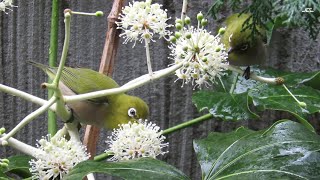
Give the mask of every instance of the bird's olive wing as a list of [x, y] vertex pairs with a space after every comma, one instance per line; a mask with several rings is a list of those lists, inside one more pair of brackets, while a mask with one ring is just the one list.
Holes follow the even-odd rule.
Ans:
[[[62, 73], [61, 77], [61, 81], [69, 88], [77, 94], [82, 94], [96, 91], [114, 88], [118, 87], [118, 85], [114, 80], [107, 76], [99, 73], [90, 69], [80, 68], [71, 68], [65, 67]], [[96, 98], [91, 101], [98, 102], [107, 102], [107, 98], [103, 97], [99, 98]]]

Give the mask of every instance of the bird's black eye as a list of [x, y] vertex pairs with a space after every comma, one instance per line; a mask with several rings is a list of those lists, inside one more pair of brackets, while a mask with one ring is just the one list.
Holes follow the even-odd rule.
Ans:
[[244, 51], [248, 49], [248, 44], [243, 44], [240, 48], [240, 50]]
[[128, 112], [128, 116], [133, 117], [134, 117], [138, 114], [137, 113], [135, 108], [129, 108]]

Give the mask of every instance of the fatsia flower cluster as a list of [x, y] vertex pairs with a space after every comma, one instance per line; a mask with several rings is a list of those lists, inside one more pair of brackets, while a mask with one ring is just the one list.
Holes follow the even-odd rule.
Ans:
[[81, 162], [89, 159], [90, 155], [86, 151], [86, 147], [79, 142], [74, 140], [67, 140], [63, 137], [59, 138], [51, 138], [48, 136], [38, 141], [38, 148], [43, 152], [36, 154], [36, 159], [33, 159], [29, 162], [31, 167], [30, 171], [33, 175], [32, 179], [45, 179], [43, 180], [50, 179], [61, 179], [77, 164]]
[[163, 151], [162, 149], [168, 146], [168, 143], [164, 143], [165, 138], [166, 137], [162, 135], [162, 131], [159, 131], [160, 127], [156, 126], [156, 124], [146, 121], [140, 120], [137, 122], [129, 122], [128, 124], [124, 124], [120, 125], [118, 129], [116, 129], [112, 132], [112, 136], [108, 136], [109, 140], [105, 142], [109, 145], [109, 149], [106, 151], [110, 151], [114, 153], [114, 155], [111, 160], [116, 161], [127, 160], [137, 158], [145, 157], [149, 157], [156, 158], [158, 155], [167, 153], [167, 151]]
[[166, 29], [171, 26], [165, 22], [169, 19], [167, 16], [166, 10], [161, 9], [161, 5], [157, 3], [151, 4], [152, 0], [145, 0], [147, 1], [137, 2], [134, 1], [127, 6], [123, 8], [122, 13], [119, 18], [121, 21], [117, 22], [118, 28], [123, 30], [123, 33], [119, 35], [125, 38], [125, 43], [133, 41], [136, 43], [137, 39], [141, 41], [144, 39], [153, 40], [153, 35], [158, 34], [160, 38], [165, 36], [170, 35], [170, 31]]
[[[190, 25], [191, 21], [189, 17], [185, 18], [184, 22], [178, 18], [176, 21], [176, 27], [177, 31], [174, 36], [170, 38], [173, 43], [171, 47], [170, 46], [172, 58], [176, 64], [183, 63], [182, 68], [178, 69], [176, 72], [177, 77], [183, 81], [182, 86], [191, 82], [194, 86], [194, 88], [199, 87], [200, 89], [203, 85], [208, 86], [210, 80], [214, 80], [214, 78], [221, 75], [226, 69], [226, 65], [228, 65], [227, 59], [228, 55], [224, 46], [221, 42], [219, 34], [215, 36], [208, 32], [204, 27], [207, 23], [207, 19], [203, 19], [203, 16], [200, 12], [197, 17], [198, 23], [198, 27], [194, 27]], [[187, 27], [183, 27], [183, 25], [187, 25]]]

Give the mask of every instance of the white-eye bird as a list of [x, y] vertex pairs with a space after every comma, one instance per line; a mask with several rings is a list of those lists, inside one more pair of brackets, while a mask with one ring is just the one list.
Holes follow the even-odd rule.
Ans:
[[266, 39], [266, 35], [265, 30], [258, 26], [258, 31], [263, 35], [255, 35], [253, 39], [250, 35], [253, 31], [249, 29], [243, 30], [243, 25], [246, 20], [250, 17], [250, 14], [241, 14], [241, 15], [237, 13], [230, 16], [225, 20], [226, 27], [225, 31], [222, 37], [222, 41], [228, 51], [228, 60], [231, 65], [240, 66], [248, 66], [244, 74], [245, 78], [248, 79], [250, 78], [250, 65], [255, 65], [264, 63], [266, 59], [267, 51], [264, 41]]
[[[117, 128], [118, 124], [122, 124], [141, 119], [146, 119], [149, 113], [149, 109], [146, 103], [138, 97], [128, 95], [124, 93], [119, 93], [121, 94], [110, 95], [103, 97], [82, 101], [67, 103], [68, 106], [72, 109], [73, 115], [80, 123], [92, 125], [109, 129]], [[114, 80], [107, 76], [93, 70], [84, 68], [76, 68], [64, 67], [60, 78], [59, 87], [63, 95], [69, 95], [82, 94], [102, 90], [120, 87]], [[53, 79], [57, 71], [57, 68], [50, 67], [45, 65], [30, 61], [29, 63], [39, 68], [49, 75], [49, 77]]]

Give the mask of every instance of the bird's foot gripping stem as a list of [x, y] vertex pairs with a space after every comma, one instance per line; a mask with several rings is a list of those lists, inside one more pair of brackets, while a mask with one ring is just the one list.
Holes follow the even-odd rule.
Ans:
[[74, 118], [75, 120], [74, 116], [74, 112], [72, 108], [68, 109], [70, 110], [71, 114], [70, 118], [66, 121], [64, 122], [66, 123], [70, 123], [74, 122]]

